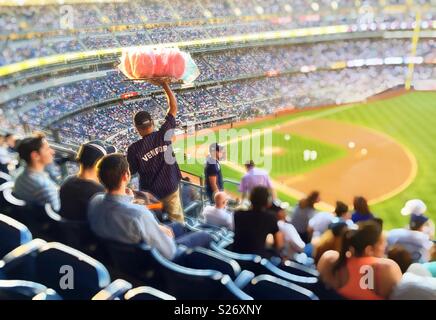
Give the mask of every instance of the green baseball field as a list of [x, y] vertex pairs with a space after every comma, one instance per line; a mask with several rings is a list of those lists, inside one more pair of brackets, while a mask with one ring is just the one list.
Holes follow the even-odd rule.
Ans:
[[[279, 198], [292, 204], [312, 190], [320, 190], [322, 201], [319, 208], [327, 210], [331, 209], [337, 199], [351, 204], [354, 196], [361, 195], [368, 199], [373, 213], [385, 220], [385, 228], [399, 227], [407, 224], [408, 218], [401, 216], [400, 210], [406, 201], [415, 198], [422, 199], [427, 205], [429, 215], [436, 219], [436, 92], [410, 92], [377, 99], [371, 102], [290, 113], [249, 122], [235, 124], [231, 130], [227, 127], [216, 128], [213, 133], [202, 131], [193, 136], [178, 140], [175, 145], [176, 150], [185, 150], [185, 158], [182, 151], [177, 153], [178, 161], [182, 170], [199, 176], [203, 175], [203, 164], [208, 144], [212, 142], [212, 137], [226, 146], [226, 161], [221, 162], [225, 179], [239, 181], [244, 173], [243, 163], [251, 158], [258, 166], [269, 171]], [[226, 182], [225, 189], [237, 197], [237, 186]]]

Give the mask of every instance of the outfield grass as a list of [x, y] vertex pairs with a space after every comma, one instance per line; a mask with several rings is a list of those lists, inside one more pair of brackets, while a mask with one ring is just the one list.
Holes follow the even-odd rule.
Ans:
[[[270, 127], [297, 118], [311, 116], [347, 122], [372, 128], [388, 134], [409, 149], [416, 157], [418, 164], [418, 170], [417, 177], [408, 188], [396, 196], [371, 207], [373, 212], [384, 219], [386, 229], [401, 226], [407, 223], [407, 218], [401, 216], [399, 212], [405, 201], [414, 198], [419, 198], [426, 202], [428, 209], [428, 213], [436, 221], [436, 172], [433, 167], [436, 163], [436, 92], [414, 92], [390, 99], [377, 101], [366, 104], [357, 104], [350, 107], [340, 107], [327, 110], [313, 110], [284, 116], [247, 125], [246, 129], [263, 128]], [[272, 177], [277, 177], [285, 173], [291, 175], [309, 171], [316, 167], [336, 160], [347, 153], [343, 149], [314, 140], [292, 135], [290, 140], [286, 141], [281, 134], [273, 133], [273, 146], [288, 150], [282, 156], [273, 156]], [[304, 149], [311, 149], [319, 151], [317, 161], [303, 161], [303, 155]], [[223, 173], [225, 177], [237, 180], [241, 179], [242, 174], [229, 167], [223, 166]], [[181, 169], [201, 175], [203, 171], [202, 164], [186, 165], [181, 164]], [[295, 204], [295, 199], [279, 192], [279, 198]], [[240, 153], [238, 162], [243, 163], [244, 159]], [[234, 187], [226, 186], [227, 190], [234, 191]]]

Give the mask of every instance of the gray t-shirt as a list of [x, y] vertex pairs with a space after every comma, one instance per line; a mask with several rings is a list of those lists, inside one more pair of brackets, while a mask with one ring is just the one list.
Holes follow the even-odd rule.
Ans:
[[306, 232], [309, 224], [309, 220], [314, 216], [316, 212], [315, 209], [311, 208], [305, 208], [303, 209], [299, 207], [301, 206], [297, 206], [295, 209], [291, 219], [291, 223], [300, 234]]

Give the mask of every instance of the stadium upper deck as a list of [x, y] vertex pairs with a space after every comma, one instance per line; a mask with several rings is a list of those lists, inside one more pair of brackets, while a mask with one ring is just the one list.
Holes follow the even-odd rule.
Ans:
[[[113, 1], [78, 3], [80, 1], [66, 1], [61, 5], [54, 1], [44, 1], [45, 5], [33, 5], [39, 1], [3, 1], [0, 14], [0, 65], [5, 65], [33, 58], [48, 56], [61, 53], [120, 47], [125, 46], [163, 43], [213, 38], [232, 35], [320, 26], [347, 25], [350, 31], [412, 29], [416, 18], [415, 14], [417, 7], [422, 13], [422, 29], [432, 28], [436, 9], [435, 0], [425, 0], [415, 1], [411, 7], [409, 1], [385, 0], [349, 1], [323, 0], [318, 2], [298, 0], [297, 1], [271, 0], [262, 1], [256, 0], [196, 1], [184, 0], [170, 1], [142, 0], [117, 2]], [[18, 7], [17, 3], [25, 4]]]

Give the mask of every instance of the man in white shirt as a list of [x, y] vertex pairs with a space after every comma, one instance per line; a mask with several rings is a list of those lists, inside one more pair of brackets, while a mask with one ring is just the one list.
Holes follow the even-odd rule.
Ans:
[[321, 236], [329, 227], [331, 223], [343, 222], [348, 223], [346, 224], [350, 226], [354, 223], [350, 220], [351, 216], [348, 209], [348, 205], [340, 201], [337, 201], [335, 209], [334, 214], [329, 212], [320, 212], [315, 214], [309, 221], [309, 228], [313, 229], [313, 234], [312, 239], [315, 239]]
[[226, 193], [222, 191], [215, 193], [214, 199], [215, 207], [210, 205], [205, 207], [202, 214], [205, 219], [205, 222], [212, 225], [221, 226], [225, 227], [230, 230], [234, 230], [234, 224], [233, 213], [227, 210], [226, 207], [228, 198]]
[[399, 229], [394, 229], [389, 232], [387, 237], [388, 247], [398, 244], [402, 245], [405, 249], [409, 251], [414, 262], [427, 262], [429, 258], [429, 252], [433, 244], [428, 233], [423, 231], [427, 228], [432, 225], [432, 224], [428, 217], [423, 214], [426, 212], [426, 206], [423, 201], [416, 199], [407, 202], [401, 211], [402, 215], [410, 215], [409, 229], [405, 228]]
[[282, 206], [274, 202], [271, 209], [275, 214], [276, 212], [278, 222], [277, 222], [279, 230], [283, 233], [285, 243], [283, 251], [283, 255], [287, 257], [292, 257], [295, 253], [299, 253], [303, 252], [306, 245], [304, 241], [301, 238], [295, 227], [290, 223], [286, 222], [286, 216], [287, 216], [286, 212]]

